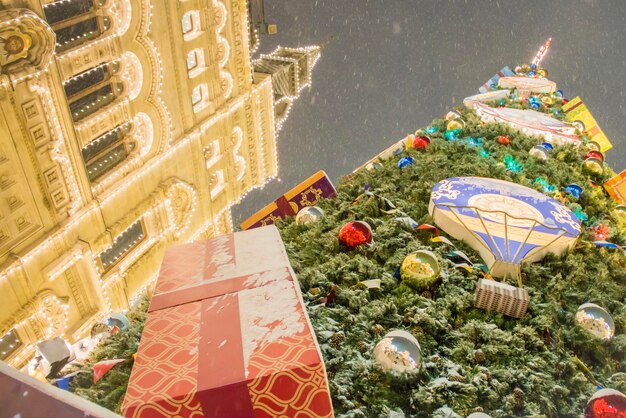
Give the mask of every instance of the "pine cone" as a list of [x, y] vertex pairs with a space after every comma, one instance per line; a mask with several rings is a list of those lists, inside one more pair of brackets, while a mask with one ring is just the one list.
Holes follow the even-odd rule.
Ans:
[[377, 370], [373, 370], [367, 374], [367, 380], [374, 383], [380, 381], [382, 376], [381, 372], [380, 372]]
[[363, 353], [367, 351], [368, 351], [368, 346], [366, 342], [365, 344], [365, 341], [360, 340], [362, 341], [358, 341], [357, 346], [358, 350]]
[[435, 363], [436, 364], [440, 364], [442, 362], [442, 358], [437, 354], [431, 356], [431, 361]]
[[491, 380], [492, 375], [491, 374], [489, 370], [489, 369], [482, 367], [481, 369], [480, 367], [480, 372], [484, 375], [487, 380]]
[[515, 402], [516, 406], [521, 407], [524, 405], [524, 401], [525, 395], [523, 390], [519, 388], [515, 388], [513, 391], [513, 395]]
[[379, 324], [375, 324], [371, 329], [371, 330], [374, 334], [378, 336], [382, 336], [384, 334], [385, 330], [383, 326]]
[[474, 358], [477, 363], [484, 363], [486, 360], [486, 356], [484, 352], [480, 349], [474, 351]]
[[448, 380], [452, 381], [461, 382], [466, 382], [466, 378], [464, 376], [457, 374], [453, 374], [448, 376]]
[[342, 332], [336, 332], [330, 339], [329, 345], [334, 348], [339, 348], [339, 347], [345, 340], [345, 334]]
[[411, 328], [411, 334], [417, 338], [423, 337], [425, 333], [422, 327], [418, 325], [415, 326]]
[[355, 324], [355, 317], [352, 315], [348, 315], [342, 322], [342, 327], [347, 328]]
[[413, 313], [409, 312], [406, 312], [403, 317], [403, 322], [407, 323], [408, 324], [412, 322], [413, 318]]
[[421, 296], [427, 299], [432, 299], [432, 297], [433, 297], [431, 292], [427, 290], [426, 290], [421, 293]]
[[484, 409], [482, 407], [478, 406], [472, 409], [472, 413], [477, 413], [484, 412]]

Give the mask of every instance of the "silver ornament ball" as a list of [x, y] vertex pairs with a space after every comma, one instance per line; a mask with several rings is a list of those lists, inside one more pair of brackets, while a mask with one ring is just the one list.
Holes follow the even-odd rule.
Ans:
[[575, 320], [582, 328], [586, 330], [596, 338], [603, 340], [609, 340], [614, 336], [615, 330], [615, 325], [611, 316], [604, 308], [592, 303], [585, 303], [579, 307], [575, 315]]
[[316, 206], [303, 207], [297, 214], [296, 217], [296, 223], [303, 225], [313, 223], [321, 219], [324, 215], [324, 211], [320, 208]]
[[387, 371], [408, 372], [418, 372], [421, 366], [421, 349], [419, 344], [415, 337], [408, 332], [403, 330], [396, 330], [388, 333], [382, 340], [378, 342], [373, 351], [373, 357], [380, 367]]

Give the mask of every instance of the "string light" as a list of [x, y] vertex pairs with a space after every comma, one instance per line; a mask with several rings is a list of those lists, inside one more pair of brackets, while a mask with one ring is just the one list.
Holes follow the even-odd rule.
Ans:
[[551, 36], [546, 42], [545, 44], [541, 46], [539, 50], [533, 59], [532, 62], [533, 65], [538, 66], [548, 52], [552, 40]]
[[[156, 170], [193, 142], [200, 141], [205, 134], [226, 118], [230, 118], [251, 100], [260, 111], [262, 102], [271, 105], [273, 101], [271, 77], [266, 78], [235, 98], [231, 98], [234, 82], [233, 76], [227, 69], [231, 55], [230, 46], [226, 38], [227, 9], [222, 1], [213, 0], [213, 6], [222, 10], [222, 17], [214, 28], [223, 52], [218, 63], [224, 100], [215, 113], [190, 132], [180, 138], [175, 138], [171, 116], [162, 97], [164, 75], [162, 60], [154, 42], [147, 35], [150, 30], [153, 4], [148, 11], [143, 9], [141, 33], [136, 37], [148, 51], [155, 73], [149, 88], [149, 99], [164, 122], [160, 150], [152, 150], [153, 135], [149, 135], [149, 140], [140, 142], [137, 136], [138, 151], [91, 188], [101, 194], [98, 199], [84, 204], [71, 164], [63, 154], [66, 145], [63, 131], [50, 94], [44, 84], [33, 83], [32, 90], [42, 95], [46, 104], [45, 112], [50, 126], [54, 127], [55, 150], [68, 186], [71, 203], [70, 212], [73, 216], [58, 226], [59, 230], [37, 245], [22, 258], [16, 258], [0, 275], [0, 280], [19, 272], [40, 255], [56, 247], [64, 248], [67, 243], [78, 239], [78, 227], [100, 213], [116, 198], [143, 179], [152, 176]], [[114, 253], [115, 261], [106, 265], [112, 268], [105, 273], [99, 263], [99, 256], [88, 249], [73, 252], [49, 274], [48, 279], [54, 280], [78, 263], [84, 263], [93, 270], [97, 280], [96, 290], [104, 305], [101, 310], [102, 318], [111, 313], [113, 308], [109, 293], [110, 287], [126, 274], [139, 258], [168, 236], [184, 241], [193, 241], [213, 227], [215, 234], [222, 229], [226, 232], [233, 231], [231, 208], [251, 191], [264, 186], [276, 177], [278, 170], [275, 136], [280, 126], [273, 123], [273, 113], [270, 113], [270, 124], [265, 117], [253, 117], [258, 135], [254, 146], [262, 148], [252, 157], [262, 156], [259, 178], [234, 201], [227, 204], [213, 217], [194, 229], [193, 234], [187, 236], [199, 204], [198, 192], [190, 185], [180, 181], [169, 188], [164, 199], [143, 213], [139, 219], [147, 223], [152, 217], [164, 212], [167, 218], [167, 226], [159, 232], [147, 230]], [[136, 126], [138, 114], [130, 121], [126, 115], [131, 114], [132, 95], [128, 94], [75, 125], [77, 136], [88, 138], [96, 126], [102, 131], [100, 125], [106, 120], [127, 120], [85, 145], [82, 150], [87, 150], [130, 126]], [[79, 47], [56, 55], [57, 64], [64, 65], [84, 54], [90, 53], [107, 44], [115, 51], [114, 41], [120, 36], [123, 24], [113, 33], [107, 33]], [[235, 145], [231, 152], [238, 168], [236, 179], [241, 181], [246, 171], [246, 160], [239, 154], [243, 141], [243, 132], [240, 127], [234, 127]], [[181, 219], [180, 208], [174, 209], [175, 195], [182, 189], [189, 198], [186, 212]], [[24, 345], [10, 363], [17, 364], [34, 349], [34, 344]], [[64, 85], [110, 64], [102, 63], [64, 81]], [[44, 75], [47, 70], [10, 80], [16, 82], [34, 79]], [[147, 282], [144, 290], [155, 283], [158, 274], [154, 274]], [[130, 2], [124, 0], [126, 16], [131, 16]], [[101, 98], [88, 106], [95, 106], [108, 98]], [[113, 186], [113, 182], [124, 177], [118, 188]], [[145, 161], [142, 160], [153, 151], [157, 155]], [[309, 85], [297, 79], [299, 89]], [[65, 314], [63, 333], [67, 328], [68, 314]], [[135, 304], [139, 293], [131, 298], [130, 303]], [[127, 61], [123, 56], [112, 62]], [[100, 60], [108, 53], [96, 54]], [[46, 336], [56, 331], [49, 327]], [[42, 318], [51, 324], [54, 318]], [[133, 171], [142, 164], [142, 171]], [[214, 155], [219, 157], [219, 146]], [[12, 329], [26, 324], [21, 322]], [[234, 25], [241, 26], [238, 20]]]

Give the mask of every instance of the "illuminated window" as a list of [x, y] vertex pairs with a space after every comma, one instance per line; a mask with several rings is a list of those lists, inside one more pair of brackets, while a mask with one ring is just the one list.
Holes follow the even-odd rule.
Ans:
[[183, 38], [186, 40], [190, 40], [194, 38], [199, 35], [201, 31], [200, 14], [198, 10], [193, 10], [184, 14], [181, 21], [182, 25]]
[[108, 65], [103, 65], [90, 69], [73, 77], [65, 82], [64, 83], [65, 96], [69, 98], [89, 89], [110, 78], [111, 72]]
[[86, 94], [79, 97], [70, 103], [70, 109], [73, 121], [77, 122], [87, 117], [113, 102], [115, 98], [121, 95], [123, 91], [123, 83], [109, 83], [94, 90], [89, 90]]
[[208, 105], [209, 101], [208, 86], [204, 83], [194, 87], [192, 92], [191, 99], [193, 107], [194, 112], [199, 112]]
[[138, 245], [145, 236], [144, 228], [142, 220], [139, 219], [123, 232], [115, 238], [111, 247], [101, 253], [99, 259], [104, 272], [108, 270], [112, 267], [122, 258], [130, 252], [134, 247]]
[[51, 25], [80, 16], [93, 11], [95, 7], [93, 0], [66, 0], [64, 1], [58, 1], [50, 3], [44, 5], [44, 11], [47, 22]]
[[126, 158], [134, 148], [134, 141], [125, 141], [130, 128], [130, 124], [125, 124], [117, 127], [92, 141], [82, 149], [82, 155], [87, 171], [87, 176], [90, 181], [94, 181], [111, 170]]
[[189, 71], [189, 76], [194, 77], [196, 76], [205, 69], [205, 61], [204, 50], [200, 48], [195, 49], [190, 51], [187, 55], [187, 68]]
[[212, 175], [210, 181], [209, 188], [210, 186], [210, 195], [212, 200], [214, 200], [220, 192], [224, 189], [225, 185], [225, 180], [223, 170], [219, 170]]
[[56, 52], [63, 52], [83, 44], [89, 41], [97, 38], [108, 30], [111, 26], [111, 20], [107, 17], [98, 16], [86, 19], [70, 25], [55, 29], [56, 39]]
[[5, 360], [21, 346], [22, 344], [15, 330], [12, 330], [0, 338], [0, 360]]
[[208, 146], [204, 148], [204, 152], [206, 167], [209, 168], [219, 160], [220, 156], [220, 146], [219, 139], [216, 139]]

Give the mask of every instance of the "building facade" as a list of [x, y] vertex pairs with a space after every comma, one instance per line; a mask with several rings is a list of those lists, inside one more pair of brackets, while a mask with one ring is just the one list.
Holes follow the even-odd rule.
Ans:
[[223, 234], [232, 231], [230, 208], [253, 188], [261, 187], [278, 173], [276, 137], [286, 111], [303, 86], [310, 84], [312, 69], [321, 52], [318, 46], [292, 50], [286, 55], [284, 47], [260, 59], [257, 71], [250, 57], [259, 40], [249, 24], [249, 9], [247, 0], [0, 0], [0, 182], [0, 359], [19, 368], [31, 358], [37, 343], [60, 335], [71, 343], [89, 334], [92, 325], [112, 312], [125, 311], [157, 276], [164, 249], [170, 245]]

